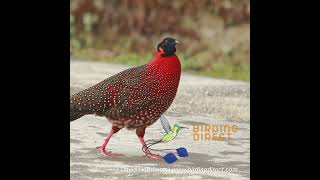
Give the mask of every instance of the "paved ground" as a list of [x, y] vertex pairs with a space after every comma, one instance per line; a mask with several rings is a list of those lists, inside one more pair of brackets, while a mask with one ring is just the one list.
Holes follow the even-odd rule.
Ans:
[[[70, 136], [71, 136], [70, 165], [71, 179], [77, 180], [86, 179], [181, 179], [249, 179], [250, 173], [249, 167], [250, 151], [250, 84], [245, 82], [237, 81], [233, 81], [182, 74], [182, 76], [177, 96], [172, 105], [166, 113], [166, 116], [172, 125], [177, 122], [183, 126], [189, 127], [189, 129], [183, 129], [177, 138], [172, 142], [165, 144], [156, 145], [155, 148], [171, 148], [186, 147], [190, 153], [189, 157], [179, 159], [176, 163], [169, 165], [162, 161], [155, 161], [142, 157], [141, 146], [139, 141], [134, 131], [122, 130], [113, 137], [110, 142], [108, 147], [113, 151], [122, 153], [123, 155], [119, 157], [102, 157], [95, 148], [102, 143], [105, 135], [109, 130], [111, 126], [105, 118], [98, 117], [91, 115], [85, 116], [71, 123]], [[104, 63], [80, 61], [71, 60], [71, 82], [70, 86], [71, 94], [88, 87], [120, 71], [128, 68], [128, 66], [108, 64]], [[193, 141], [193, 125], [206, 125], [204, 124], [227, 125], [236, 125], [239, 129], [234, 135], [233, 141]], [[148, 139], [154, 139], [161, 138], [163, 132], [160, 120], [147, 129], [145, 137]], [[132, 173], [126, 171], [130, 170], [132, 171], [138, 168], [146, 172]], [[197, 171], [191, 168], [211, 168], [211, 170]], [[159, 171], [171, 170], [171, 173], [159, 172]], [[231, 172], [225, 168], [232, 168], [235, 172]], [[171, 168], [179, 168], [176, 172]]]

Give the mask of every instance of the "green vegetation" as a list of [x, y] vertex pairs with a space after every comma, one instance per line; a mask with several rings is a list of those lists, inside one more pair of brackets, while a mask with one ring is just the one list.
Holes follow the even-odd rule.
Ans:
[[225, 0], [220, 0], [214, 1], [210, 0], [196, 1], [198, 0], [180, 1], [161, 0], [139, 1], [133, 1], [119, 0], [115, 1], [95, 0], [71, 0], [70, 29], [70, 45], [73, 58], [132, 65], [132, 66], [144, 64], [152, 58], [157, 43], [165, 36], [172, 36], [176, 38], [182, 43], [178, 45], [177, 55], [180, 59], [183, 71], [196, 74], [220, 78], [249, 81], [250, 67], [250, 1], [246, 0], [239, 0], [235, 1]]
[[[195, 57], [187, 57], [178, 53], [181, 62], [182, 70], [189, 73], [194, 74], [209, 76], [217, 78], [222, 78], [249, 81], [249, 75], [250, 71], [249, 64], [247, 63], [234, 64], [226, 62], [221, 62], [213, 63], [206, 67], [204, 61], [198, 61], [193, 58]], [[120, 55], [113, 56], [107, 55], [102, 55], [98, 52], [94, 50], [87, 49], [85, 50], [77, 50], [72, 53], [74, 58], [79, 59], [87, 59], [106, 62], [113, 63], [122, 64], [126, 64], [134, 66], [137, 65], [141, 65], [148, 62], [153, 56], [152, 54], [136, 54], [132, 53]]]

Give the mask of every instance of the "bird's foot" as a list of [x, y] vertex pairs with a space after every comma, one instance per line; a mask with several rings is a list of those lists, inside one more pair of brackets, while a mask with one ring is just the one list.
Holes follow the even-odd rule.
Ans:
[[109, 151], [105, 151], [107, 150], [100, 147], [102, 146], [98, 147], [96, 147], [98, 150], [99, 148], [102, 155], [103, 156], [108, 156], [112, 157], [121, 156], [122, 154]]
[[103, 150], [101, 150], [101, 154], [104, 156], [108, 156], [112, 157], [121, 156], [122, 154], [109, 151]]
[[162, 157], [160, 155], [156, 154], [154, 154], [146, 153], [145, 156], [151, 159], [156, 160], [158, 160]]

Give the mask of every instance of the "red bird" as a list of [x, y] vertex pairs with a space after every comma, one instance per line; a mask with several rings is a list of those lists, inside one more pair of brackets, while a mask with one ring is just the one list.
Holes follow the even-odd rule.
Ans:
[[[111, 152], [106, 150], [107, 143], [113, 135], [123, 128], [132, 129], [136, 129], [136, 133], [144, 148], [145, 146], [144, 136], [146, 128], [156, 122], [160, 117], [171, 105], [176, 95], [180, 79], [181, 71], [180, 61], [175, 54], [178, 41], [173, 38], [165, 38], [162, 42], [158, 44], [154, 58], [148, 63], [144, 65], [128, 69], [110, 77], [103, 81], [70, 97], [70, 122], [88, 114], [93, 114], [106, 117], [112, 123], [112, 127], [101, 147], [101, 153], [105, 156], [116, 156], [121, 154]], [[152, 154], [149, 148], [145, 149], [146, 156], [152, 159], [160, 159], [159, 155]]]

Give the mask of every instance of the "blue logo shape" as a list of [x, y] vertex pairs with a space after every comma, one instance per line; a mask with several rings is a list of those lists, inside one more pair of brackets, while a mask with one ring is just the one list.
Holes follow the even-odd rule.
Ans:
[[173, 153], [170, 153], [166, 154], [163, 158], [165, 161], [166, 162], [169, 164], [171, 164], [175, 162], [176, 160], [177, 162], [177, 158]]
[[182, 147], [177, 149], [176, 149], [179, 156], [181, 157], [185, 157], [189, 156], [188, 152], [187, 152], [186, 148]]

